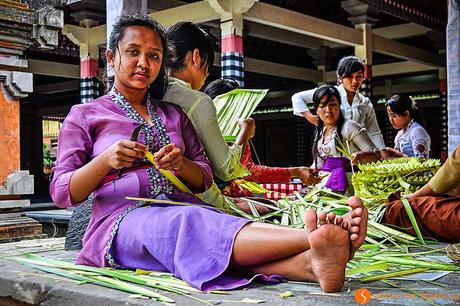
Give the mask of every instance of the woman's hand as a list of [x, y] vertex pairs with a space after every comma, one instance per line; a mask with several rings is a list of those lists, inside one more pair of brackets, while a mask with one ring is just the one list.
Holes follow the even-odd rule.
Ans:
[[301, 179], [303, 185], [315, 185], [321, 182], [322, 178], [318, 176], [318, 170], [316, 170], [306, 167], [291, 167], [293, 168], [289, 168], [289, 172], [290, 172], [292, 177], [296, 177], [300, 179]]
[[353, 164], [366, 163], [374, 162], [380, 159], [380, 155], [378, 151], [377, 150], [377, 154], [375, 151], [367, 151], [365, 152], [356, 152], [351, 155], [352, 159], [353, 160], [351, 160]]
[[385, 149], [386, 152], [388, 157], [396, 157], [396, 158], [400, 157], [404, 157], [404, 154], [401, 152], [393, 148], [387, 147]]
[[243, 119], [239, 118], [241, 119], [237, 119], [237, 122], [240, 128], [240, 130], [245, 132], [247, 140], [248, 140], [254, 137], [255, 135], [255, 127], [256, 129], [255, 121], [253, 118]]
[[143, 144], [128, 140], [119, 140], [89, 162], [75, 171], [71, 178], [69, 185], [71, 201], [74, 204], [78, 203], [87, 198], [89, 194], [98, 188], [98, 186], [106, 175], [113, 169], [121, 169], [127, 167], [131, 167], [134, 161], [138, 158], [144, 158], [147, 147]]
[[154, 159], [158, 164], [158, 168], [160, 169], [175, 170], [180, 171], [184, 165], [184, 159], [183, 154], [180, 148], [176, 147], [175, 143], [170, 143], [162, 148], [154, 154]]
[[140, 143], [128, 140], [119, 140], [108, 148], [103, 154], [104, 159], [108, 166], [114, 169], [120, 169], [122, 168], [131, 167], [134, 161], [138, 158], [144, 158], [147, 147]]
[[198, 192], [204, 192], [204, 177], [203, 170], [199, 167], [197, 163], [183, 156], [182, 150], [175, 145], [174, 143], [170, 143], [159, 150], [158, 152], [154, 153], [154, 159], [157, 163], [159, 169], [171, 170], [175, 170], [178, 172], [176, 174], [180, 176], [183, 181], [190, 187], [194, 188]]
[[255, 121], [252, 117], [247, 119], [238, 119], [237, 121], [240, 128], [240, 131], [234, 144], [243, 146], [243, 153], [245, 148], [244, 147], [248, 142], [250, 139], [254, 137], [255, 133]]
[[312, 124], [316, 126], [318, 126], [319, 122], [319, 116], [317, 115], [312, 114], [310, 111], [306, 111], [302, 113], [302, 114], [307, 121], [308, 121]]
[[415, 192], [404, 196], [404, 198], [405, 198], [409, 200], [419, 197], [434, 196], [440, 195], [438, 194], [432, 190], [428, 183], [422, 187], [422, 188]]

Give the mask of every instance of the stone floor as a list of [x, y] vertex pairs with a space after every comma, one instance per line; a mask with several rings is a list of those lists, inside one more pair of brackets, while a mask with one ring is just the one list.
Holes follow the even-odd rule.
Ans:
[[[131, 298], [130, 294], [89, 284], [80, 285], [72, 281], [53, 275], [38, 271], [4, 258], [9, 255], [17, 255], [22, 253], [33, 252], [46, 257], [73, 261], [77, 252], [63, 250], [64, 238], [47, 239], [33, 240], [14, 243], [0, 244], [0, 305], [69, 305], [88, 306], [121, 305], [160, 305], [160, 303], [150, 300]], [[230, 295], [202, 294], [193, 295], [214, 304], [229, 305], [245, 305], [242, 299], [247, 298], [257, 300], [263, 300], [265, 305], [358, 305], [354, 297], [357, 288], [367, 288], [371, 294], [371, 299], [367, 305], [430, 305], [430, 303], [412, 293], [396, 288], [392, 288], [380, 282], [368, 283], [364, 284], [354, 280], [347, 280], [342, 292], [334, 294], [323, 294], [317, 284], [294, 282], [289, 282], [276, 285], [257, 284], [247, 288], [230, 291]], [[396, 281], [398, 285], [415, 291], [431, 299], [432, 304], [443, 305], [460, 305], [460, 273], [447, 275], [433, 283], [418, 281]], [[177, 305], [205, 305], [195, 300], [170, 293], [163, 293], [175, 300]], [[294, 296], [287, 298], [283, 298], [279, 295], [287, 291], [293, 292]]]

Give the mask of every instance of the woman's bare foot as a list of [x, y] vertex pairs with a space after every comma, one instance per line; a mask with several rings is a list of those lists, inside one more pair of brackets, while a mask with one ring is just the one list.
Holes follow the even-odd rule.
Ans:
[[359, 197], [353, 196], [348, 199], [348, 204], [352, 209], [351, 211], [343, 216], [337, 217], [334, 224], [340, 225], [344, 229], [348, 230], [350, 234], [350, 239], [351, 243], [350, 250], [350, 259], [353, 258], [354, 254], [361, 246], [364, 242], [367, 233], [368, 213], [367, 209], [364, 206], [362, 201]]
[[350, 245], [349, 234], [347, 231], [336, 225], [330, 224], [324, 224], [310, 233], [308, 239], [310, 245], [311, 263], [311, 267], [312, 271], [324, 292], [336, 292], [341, 290], [343, 286], [345, 275], [345, 270], [349, 255]]
[[310, 233], [317, 229], [318, 216], [317, 215], [316, 211], [312, 209], [307, 209], [304, 217], [305, 229]]

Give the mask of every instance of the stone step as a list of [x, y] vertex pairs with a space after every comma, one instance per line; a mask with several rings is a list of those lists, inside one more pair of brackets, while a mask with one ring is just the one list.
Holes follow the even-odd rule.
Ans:
[[0, 240], [17, 239], [21, 239], [26, 237], [37, 236], [43, 235], [42, 225], [35, 220], [24, 216], [17, 217], [8, 217], [0, 218]]
[[[4, 239], [0, 239], [0, 244], [5, 243], [19, 242], [22, 241], [26, 240], [43, 239], [48, 238], [48, 235], [46, 234], [39, 234], [37, 235], [25, 236], [8, 238]], [[2, 305], [1, 302], [0, 305]]]
[[19, 208], [30, 206], [30, 200], [26, 199], [9, 199], [5, 200], [0, 200], [0, 211], [4, 209]]

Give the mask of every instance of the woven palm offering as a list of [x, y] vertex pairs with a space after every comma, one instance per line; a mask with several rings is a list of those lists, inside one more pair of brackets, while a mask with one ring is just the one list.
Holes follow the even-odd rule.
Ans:
[[447, 253], [448, 257], [458, 264], [460, 264], [460, 243], [456, 243], [458, 244], [452, 244], [447, 247]]
[[380, 161], [373, 163], [358, 165], [359, 171], [354, 174], [352, 178], [352, 182], [355, 190], [355, 195], [366, 198], [371, 198], [386, 199], [392, 193], [399, 191], [404, 195], [414, 192], [426, 184], [441, 166], [440, 161], [436, 159], [421, 159], [413, 157]]

